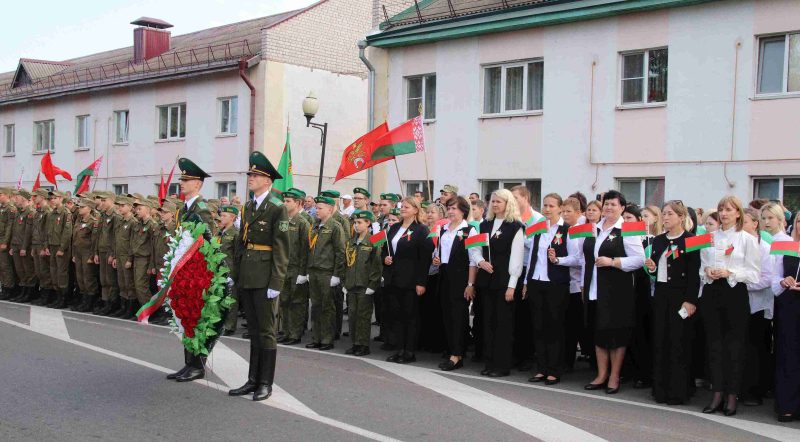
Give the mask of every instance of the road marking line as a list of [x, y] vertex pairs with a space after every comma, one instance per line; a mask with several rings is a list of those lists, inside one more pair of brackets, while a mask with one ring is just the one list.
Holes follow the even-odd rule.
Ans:
[[[172, 373], [174, 370], [142, 360], [69, 338], [68, 335], [58, 332], [51, 334], [47, 332], [53, 330], [52, 326], [43, 325], [38, 329], [28, 325], [0, 317], [0, 322], [5, 323], [26, 330], [44, 335], [90, 350], [164, 373]], [[390, 442], [400, 442], [399, 440], [340, 421], [313, 413], [308, 413], [268, 400], [258, 404], [267, 406], [301, 416], [372, 440]], [[226, 393], [230, 387], [204, 380], [195, 383]], [[47, 317], [60, 317], [63, 323], [63, 317], [60, 310], [52, 310], [58, 315], [39, 315], [37, 320], [45, 322]], [[252, 400], [246, 396], [238, 399]]]
[[61, 310], [52, 309], [35, 306], [30, 306], [30, 326], [32, 330], [45, 335], [60, 339], [63, 338], [69, 339], [69, 335]]
[[484, 391], [439, 375], [427, 369], [374, 360], [364, 360], [371, 364], [421, 386], [467, 406], [527, 434], [545, 441], [604, 441], [604, 439], [547, 415]]

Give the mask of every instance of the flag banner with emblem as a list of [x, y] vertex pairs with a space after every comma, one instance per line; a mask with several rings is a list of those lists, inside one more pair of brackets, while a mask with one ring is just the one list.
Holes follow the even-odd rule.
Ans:
[[568, 231], [568, 235], [570, 239], [594, 237], [595, 233], [594, 227], [592, 223], [586, 223], [570, 227]]
[[422, 117], [418, 116], [393, 129], [375, 141], [374, 149], [372, 151], [371, 158], [373, 161], [381, 159], [424, 151], [424, 134]]
[[530, 238], [536, 235], [546, 233], [547, 231], [547, 220], [543, 219], [533, 224], [532, 224], [525, 229], [526, 238]]
[[385, 122], [356, 140], [344, 149], [342, 156], [340, 165], [334, 182], [389, 160], [393, 159], [393, 156], [377, 159], [371, 159], [373, 151], [375, 147], [375, 142], [384, 135], [388, 133], [388, 124]]
[[371, 244], [376, 247], [381, 246], [387, 242], [387, 235], [386, 230], [382, 230], [370, 236], [370, 240], [369, 238]]
[[621, 232], [622, 237], [637, 236], [646, 236], [647, 230], [646, 223], [643, 221], [638, 221], [636, 222], [623, 222]]
[[470, 249], [476, 247], [481, 247], [488, 246], [489, 242], [489, 233], [481, 233], [470, 237], [469, 237], [464, 241], [465, 249]]
[[773, 235], [772, 235], [768, 232], [762, 229], [759, 233], [761, 240], [766, 243], [771, 245], [772, 244], [774, 240]]
[[74, 194], [81, 194], [90, 190], [90, 179], [94, 176], [99, 173], [100, 167], [102, 162], [103, 156], [101, 156], [92, 163], [85, 169], [81, 171], [78, 175], [76, 179], [77, 182]]
[[71, 175], [66, 171], [57, 167], [52, 163], [52, 159], [49, 150], [42, 158], [40, 163], [41, 169], [41, 173], [44, 174], [47, 181], [57, 186], [56, 179], [59, 175], [63, 177], [68, 181], [72, 181]]
[[771, 243], [770, 251], [770, 255], [778, 255], [787, 256], [800, 257], [800, 242], [794, 241], [775, 241]]
[[691, 252], [707, 248], [712, 246], [712, 237], [710, 233], [704, 234], [686, 238], [685, 243], [686, 248], [684, 252]]

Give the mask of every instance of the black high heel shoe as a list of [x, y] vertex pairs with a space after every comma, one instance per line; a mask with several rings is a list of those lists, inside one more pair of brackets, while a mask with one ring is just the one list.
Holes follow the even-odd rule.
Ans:
[[607, 382], [607, 381], [600, 384], [589, 383], [584, 386], [584, 389], [587, 390], [593, 391], [594, 390], [599, 390], [605, 388], [606, 388]]
[[702, 413], [707, 414], [713, 414], [718, 411], [722, 411], [723, 409], [722, 402], [721, 400], [715, 405], [713, 405], [713, 401], [702, 410]]
[[737, 410], [737, 404], [738, 400], [735, 396], [731, 399], [730, 397], [728, 400], [725, 408], [722, 413], [726, 416], [733, 416], [736, 414]]

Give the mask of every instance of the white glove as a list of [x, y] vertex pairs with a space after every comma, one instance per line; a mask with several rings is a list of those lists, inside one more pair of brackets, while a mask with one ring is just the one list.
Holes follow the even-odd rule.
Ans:
[[373, 289], [367, 288], [365, 292], [366, 295], [372, 295], [376, 292]]
[[273, 299], [279, 296], [280, 293], [281, 292], [270, 289], [268, 289], [267, 292], [267, 298], [269, 299]]
[[330, 285], [331, 287], [335, 287], [339, 285], [340, 283], [340, 278], [335, 276], [332, 276], [331, 278]]
[[300, 285], [304, 284], [308, 282], [308, 276], [300, 275], [299, 274], [296, 281], [296, 285]]
[[343, 294], [347, 295], [348, 292], [347, 289], [343, 288], [343, 290], [342, 288]]
[[228, 277], [226, 282], [226, 286], [229, 288], [232, 288], [234, 285], [234, 281], [229, 277]]

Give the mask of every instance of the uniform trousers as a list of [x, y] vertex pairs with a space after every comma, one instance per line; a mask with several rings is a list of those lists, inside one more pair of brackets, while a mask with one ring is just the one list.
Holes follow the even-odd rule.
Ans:
[[105, 301], [115, 301], [119, 296], [119, 288], [117, 280], [117, 275], [115, 269], [108, 262], [109, 252], [99, 252], [99, 274], [101, 290], [101, 299]]
[[372, 295], [367, 295], [365, 288], [360, 287], [349, 289], [347, 293], [348, 305], [348, 314], [349, 332], [354, 346], [369, 346], [371, 330], [371, 321], [373, 305]]
[[285, 336], [291, 339], [300, 339], [305, 331], [307, 306], [309, 295], [309, 283], [296, 285], [296, 277], [290, 277], [285, 279], [282, 291], [280, 297], [280, 303], [282, 307], [282, 325]]
[[[136, 294], [134, 280], [133, 258], [120, 258], [117, 261], [117, 275], [118, 285], [120, 289], [120, 295], [123, 299], [130, 300], [136, 299]], [[131, 263], [131, 267], [126, 269], [125, 266], [126, 259]]]
[[79, 292], [84, 295], [96, 296], [98, 291], [97, 279], [98, 275], [98, 266], [94, 264], [92, 253], [83, 253], [74, 253], [76, 277]]
[[13, 258], [9, 254], [9, 247], [4, 250], [0, 250], [0, 283], [5, 288], [9, 289], [9, 290], [17, 284], [16, 273], [15, 275], [13, 264]]
[[41, 245], [35, 245], [31, 247], [31, 252], [34, 266], [34, 270], [37, 277], [40, 289], [44, 290], [48, 290], [52, 289], [52, 282], [49, 264], [49, 257], [45, 256], [40, 256], [41, 251], [45, 248]]
[[312, 342], [325, 345], [332, 344], [334, 339], [334, 332], [336, 317], [336, 313], [334, 299], [334, 288], [330, 287], [332, 272], [317, 270], [309, 270], [309, 287], [311, 303], [311, 318], [313, 323], [312, 330]]
[[58, 257], [54, 247], [50, 247], [49, 265], [50, 273], [53, 289], [65, 296], [69, 285], [69, 265], [71, 261], [68, 252]]
[[748, 294], [746, 284], [740, 283], [733, 287], [728, 284], [727, 280], [721, 279], [705, 285], [699, 303], [704, 313], [705, 331], [708, 350], [708, 363], [711, 383], [715, 392], [725, 392], [729, 394], [738, 394], [741, 390], [747, 353], [746, 348], [750, 311]]
[[267, 288], [249, 289], [238, 288], [239, 301], [242, 303], [247, 319], [247, 326], [250, 337], [251, 349], [265, 350], [276, 349], [277, 345], [275, 325], [277, 320], [279, 300], [276, 297], [271, 299], [267, 297]]
[[487, 369], [495, 371], [509, 371], [513, 362], [512, 350], [514, 343], [515, 331], [514, 325], [515, 315], [515, 302], [506, 302], [505, 297], [506, 287], [496, 289], [490, 288], [482, 289], [480, 295], [484, 297], [482, 301], [483, 305], [484, 337], [484, 358]]
[[33, 260], [33, 258], [29, 255], [30, 251], [26, 251], [26, 256], [21, 256], [19, 249], [14, 250], [13, 260], [14, 268], [19, 281], [19, 285], [26, 287], [34, 287], [36, 284], [36, 275]]
[[449, 281], [448, 274], [447, 264], [440, 265], [439, 282], [439, 288], [442, 317], [449, 355], [463, 357], [466, 353], [466, 339], [468, 335], [469, 315], [469, 301], [464, 298], [464, 291], [459, 287], [452, 287]]
[[569, 293], [569, 301], [566, 312], [564, 325], [565, 333], [564, 365], [565, 369], [571, 371], [574, 367], [576, 356], [578, 343], [580, 343], [581, 353], [586, 354], [588, 346], [586, 339], [586, 330], [585, 323], [584, 306], [581, 292]]
[[800, 413], [800, 292], [786, 291], [775, 299], [776, 349], [775, 396], [776, 407], [779, 415], [784, 414], [795, 414]]
[[144, 304], [149, 301], [152, 295], [150, 291], [150, 276], [148, 272], [150, 268], [150, 256], [146, 257], [134, 257], [133, 270], [133, 275], [136, 298], [140, 304]]

